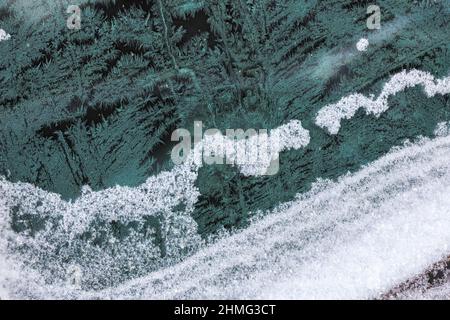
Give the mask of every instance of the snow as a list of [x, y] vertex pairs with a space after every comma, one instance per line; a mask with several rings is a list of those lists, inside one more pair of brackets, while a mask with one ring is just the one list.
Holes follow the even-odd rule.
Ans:
[[434, 134], [437, 136], [446, 136], [450, 134], [450, 122], [442, 122], [438, 123], [435, 129]]
[[0, 42], [2, 41], [9, 40], [11, 37], [5, 30], [1, 29], [0, 30]]
[[447, 277], [447, 280], [442, 283], [436, 284], [430, 287], [425, 283], [419, 283], [419, 285], [415, 285], [411, 288], [405, 289], [400, 292], [396, 292], [395, 296], [388, 297], [388, 299], [403, 300], [450, 300], [450, 282]]
[[201, 158], [204, 151], [208, 157], [212, 153], [222, 158], [227, 158], [223, 162], [229, 164], [236, 165], [244, 176], [259, 176], [267, 174], [269, 168], [273, 161], [277, 161], [280, 152], [292, 149], [300, 149], [308, 145], [310, 141], [309, 131], [302, 127], [301, 121], [297, 120], [293, 120], [285, 124], [272, 130], [268, 133], [257, 132], [246, 139], [235, 140], [223, 135], [219, 132], [213, 135], [206, 135], [202, 141], [196, 145], [190, 156], [187, 159], [187, 163], [192, 162], [200, 167], [205, 164]]
[[398, 298], [402, 299], [410, 299], [433, 300], [446, 300], [450, 299], [450, 283], [447, 283], [424, 291], [420, 290], [405, 293]]
[[[298, 196], [296, 200], [282, 205], [276, 210], [253, 222], [250, 227], [233, 235], [226, 234], [214, 244], [204, 247], [191, 214], [199, 195], [195, 184], [202, 162], [196, 159], [200, 148], [217, 146], [218, 135], [207, 137], [194, 148], [186, 162], [149, 179], [137, 188], [117, 187], [95, 192], [84, 186], [81, 198], [71, 202], [63, 201], [59, 195], [47, 192], [29, 184], [10, 182], [0, 176], [0, 298], [136, 298], [151, 299], [196, 298], [307, 299], [364, 299], [377, 297], [402, 282], [422, 272], [433, 263], [448, 255], [450, 244], [450, 161], [450, 140], [447, 123], [440, 123], [436, 129], [436, 137], [398, 148], [358, 172], [341, 177], [337, 182], [318, 181], [309, 193]], [[64, 257], [49, 254], [60, 246], [73, 244], [83, 233], [91, 231], [97, 221], [135, 222], [162, 213], [167, 252], [175, 256], [188, 247], [201, 248], [193, 256], [170, 267], [163, 267], [140, 278], [96, 292], [75, 289], [64, 281], [49, 284], [49, 270], [31, 269], [30, 264], [37, 264], [33, 257], [48, 254], [55, 265], [64, 264]], [[450, 93], [449, 77], [439, 80], [424, 72], [413, 70], [399, 73], [390, 79], [377, 99], [370, 98], [357, 94], [342, 99], [338, 104], [325, 107], [319, 113], [316, 123], [334, 133], [338, 132], [341, 118], [350, 118], [360, 106], [376, 116], [388, 109], [387, 98], [411, 86], [422, 85], [428, 97]], [[268, 159], [272, 159], [273, 153], [306, 146], [310, 141], [309, 132], [302, 127], [300, 121], [294, 120], [274, 130], [267, 137], [272, 149]], [[84, 277], [94, 278], [108, 271], [108, 266], [122, 256], [99, 252], [97, 256], [86, 247], [79, 268]], [[34, 238], [26, 233], [16, 234], [10, 230], [9, 212], [12, 207], [20, 214], [48, 218], [50, 222]], [[136, 256], [156, 250], [150, 242], [135, 244], [122, 254]], [[258, 175], [265, 172], [267, 161], [261, 166], [239, 166], [244, 174]], [[28, 255], [13, 250], [20, 247], [31, 248]], [[235, 148], [240, 142], [226, 140], [226, 146]], [[181, 203], [185, 209], [181, 211], [173, 210]]]
[[357, 42], [356, 46], [357, 50], [362, 52], [367, 51], [367, 49], [369, 45], [369, 43], [368, 39], [364, 38], [362, 38]]
[[[20, 277], [8, 280], [0, 279], [0, 287], [8, 285], [14, 288], [14, 294], [26, 295], [47, 290], [46, 286], [42, 287], [39, 283], [60, 281], [60, 288], [65, 288], [66, 279], [60, 279], [68, 275], [73, 262], [78, 266], [85, 282], [96, 283], [98, 278], [115, 283], [121, 281], [119, 271], [124, 263], [130, 263], [129, 268], [139, 268], [140, 272], [149, 268], [147, 264], [150, 259], [157, 267], [183, 258], [183, 254], [200, 246], [203, 241], [197, 233], [197, 225], [191, 214], [199, 195], [198, 188], [194, 185], [203, 162], [197, 162], [196, 156], [201, 148], [211, 144], [216, 147], [215, 140], [205, 137], [189, 155], [187, 161], [170, 170], [151, 177], [143, 184], [135, 188], [118, 186], [94, 193], [88, 185], [83, 187], [79, 198], [73, 201], [65, 201], [57, 194], [45, 191], [30, 184], [18, 182], [13, 183], [0, 176], [0, 195], [6, 213], [13, 207], [16, 217], [30, 217], [44, 224], [34, 237], [28, 231], [15, 234], [10, 229], [10, 216], [4, 213], [0, 217], [0, 227], [3, 231], [0, 235], [2, 261], [0, 268], [2, 276], [9, 273], [7, 269], [24, 268]], [[274, 152], [301, 147], [309, 143], [309, 132], [302, 128], [300, 121], [293, 121], [271, 131], [267, 138], [270, 143], [264, 144]], [[131, 233], [125, 241], [117, 242], [113, 234], [109, 233], [107, 227], [110, 223], [132, 224], [147, 228], [145, 235]], [[159, 222], [164, 243], [165, 257], [161, 258], [160, 248], [148, 234], [157, 232], [154, 228], [146, 226], [146, 222], [149, 217], [154, 217]], [[273, 155], [269, 151], [261, 163], [246, 164], [239, 167], [249, 175], [263, 174]], [[94, 242], [81, 240], [87, 235], [91, 234], [94, 240], [97, 233], [107, 238], [109, 245], [99, 250]], [[237, 148], [246, 141], [228, 141], [229, 148]], [[251, 148], [259, 141], [249, 140]], [[28, 265], [37, 266], [37, 270], [29, 270]], [[6, 264], [7, 259], [15, 262]], [[44, 264], [48, 266], [43, 269], [39, 269]], [[22, 288], [19, 283], [25, 284]]]
[[448, 255], [450, 244], [450, 199], [448, 195], [450, 191], [450, 137], [439, 137], [432, 140], [425, 139], [417, 143], [398, 148], [358, 172], [344, 176], [336, 182], [319, 181], [308, 194], [299, 195], [298, 199], [281, 207], [267, 216], [255, 222], [247, 229], [219, 240], [214, 244], [199, 250], [195, 255], [171, 267], [164, 268], [118, 286], [96, 292], [86, 292], [63, 286], [34, 286], [28, 281], [20, 285], [34, 288], [33, 295], [39, 297], [80, 298], [195, 299], [199, 298], [226, 299], [299, 299], [366, 299], [375, 298], [402, 282], [421, 273], [432, 264]]
[[373, 97], [367, 97], [358, 93], [350, 95], [341, 99], [338, 103], [328, 105], [319, 110], [316, 119], [316, 124], [320, 127], [326, 129], [332, 134], [337, 134], [340, 128], [342, 119], [351, 119], [361, 107], [368, 114], [372, 114], [378, 117], [384, 112], [389, 109], [388, 101], [389, 97], [405, 90], [405, 89], [420, 85], [424, 88], [425, 93], [428, 97], [432, 97], [438, 94], [445, 95], [450, 93], [450, 77], [440, 79], [436, 79], [429, 73], [419, 70], [413, 69], [409, 71], [403, 71], [394, 75], [384, 86], [382, 91], [376, 99]]
[[335, 183], [320, 182], [314, 190], [289, 205], [289, 209], [283, 209], [255, 223], [247, 230], [222, 240], [175, 267], [162, 270], [94, 296], [119, 298], [195, 298], [308, 299], [362, 299], [375, 298], [398, 284], [420, 273], [433, 263], [447, 255], [450, 244], [450, 199], [448, 195], [450, 191], [450, 137], [443, 137], [431, 141], [427, 140], [392, 152], [359, 172], [344, 177]]
[[420, 273], [433, 263], [447, 255], [450, 244], [450, 199], [447, 195], [450, 191], [450, 137], [442, 137], [431, 141], [427, 140], [392, 152], [359, 172], [344, 177], [335, 183], [324, 182], [318, 183], [313, 191], [290, 204], [288, 209], [284, 208], [253, 224], [249, 229], [222, 240], [175, 267], [161, 270], [113, 289], [95, 294], [89, 297], [136, 298], [196, 298], [307, 299], [364, 299], [377, 297], [399, 283]]

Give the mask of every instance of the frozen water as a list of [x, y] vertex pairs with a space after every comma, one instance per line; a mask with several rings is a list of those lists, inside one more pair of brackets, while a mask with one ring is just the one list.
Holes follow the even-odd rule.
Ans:
[[[49, 287], [27, 281], [3, 281], [3, 286], [7, 289], [14, 283], [17, 292], [43, 298], [55, 297], [76, 298], [145, 298], [154, 299], [177, 298], [296, 298], [317, 299], [321, 298], [356, 299], [375, 298], [401, 282], [420, 273], [433, 263], [448, 255], [450, 243], [450, 197], [450, 137], [439, 137], [432, 140], [425, 140], [398, 148], [355, 174], [348, 175], [333, 183], [324, 181], [318, 182], [312, 191], [285, 205], [266, 217], [254, 222], [248, 229], [224, 238], [209, 246], [200, 250], [193, 256], [171, 267], [164, 268], [118, 286], [95, 292], [75, 290], [63, 285]], [[17, 291], [17, 286], [27, 288]]]
[[432, 97], [437, 94], [444, 95], [450, 93], [450, 77], [440, 79], [436, 79], [429, 73], [419, 70], [413, 69], [409, 71], [403, 71], [392, 76], [390, 80], [384, 85], [383, 89], [378, 98], [368, 97], [358, 93], [345, 97], [335, 104], [331, 104], [324, 107], [318, 112], [316, 119], [316, 124], [321, 127], [328, 130], [332, 134], [337, 134], [340, 128], [342, 119], [351, 119], [361, 107], [368, 113], [378, 116], [389, 109], [388, 98], [409, 88], [419, 85], [423, 87], [425, 92], [428, 97]]

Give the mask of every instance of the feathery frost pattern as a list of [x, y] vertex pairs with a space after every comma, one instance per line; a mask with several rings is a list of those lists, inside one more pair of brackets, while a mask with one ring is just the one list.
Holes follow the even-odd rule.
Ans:
[[[448, 242], [448, 135], [450, 131], [449, 86], [450, 47], [448, 39], [450, 5], [447, 1], [411, 1], [383, 0], [366, 22], [369, 10], [363, 1], [257, 0], [77, 0], [0, 0], [0, 298], [17, 297], [159, 298], [238, 297], [271, 297], [267, 288], [276, 288], [278, 297], [329, 297], [372, 297], [401, 278], [420, 271], [430, 260], [439, 259]], [[180, 127], [194, 133], [198, 122], [222, 132], [253, 128], [265, 134], [239, 141], [221, 133], [208, 135], [189, 149], [185, 163], [174, 162], [172, 134]], [[204, 150], [216, 156], [250, 152], [250, 162], [205, 163]], [[401, 227], [405, 225], [418, 232], [409, 234]], [[384, 253], [389, 253], [389, 264], [382, 262]]]

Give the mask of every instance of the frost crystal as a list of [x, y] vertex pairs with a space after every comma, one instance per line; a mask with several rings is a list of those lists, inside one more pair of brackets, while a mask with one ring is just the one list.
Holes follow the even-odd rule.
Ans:
[[2, 29], [0, 29], [0, 41], [3, 41], [8, 40], [12, 37], [7, 33], [6, 32], [6, 31]]
[[326, 129], [332, 134], [337, 134], [340, 128], [341, 119], [349, 119], [353, 117], [360, 108], [363, 108], [367, 114], [372, 114], [378, 117], [384, 112], [389, 109], [388, 98], [409, 88], [419, 85], [423, 87], [425, 92], [428, 97], [432, 97], [437, 94], [444, 95], [450, 93], [450, 77], [437, 80], [429, 73], [414, 69], [410, 71], [403, 71], [393, 76], [384, 86], [382, 91], [377, 99], [367, 97], [361, 94], [355, 94], [342, 98], [338, 103], [325, 106], [319, 111], [316, 120], [316, 124], [321, 127]]
[[369, 45], [369, 41], [367, 39], [363, 38], [361, 39], [360, 39], [356, 45], [358, 51], [366, 51]]

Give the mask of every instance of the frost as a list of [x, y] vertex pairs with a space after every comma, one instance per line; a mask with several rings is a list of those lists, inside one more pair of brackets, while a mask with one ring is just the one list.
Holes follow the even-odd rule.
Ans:
[[[2, 208], [6, 208], [8, 213], [3, 212], [0, 221], [0, 227], [7, 228], [14, 224], [17, 229], [13, 239], [6, 237], [6, 232], [2, 233], [0, 238], [4, 252], [0, 254], [14, 256], [20, 251], [19, 259], [24, 268], [30, 268], [39, 273], [44, 282], [64, 284], [68, 282], [66, 278], [69, 269], [76, 265], [82, 275], [81, 284], [83, 288], [99, 289], [117, 284], [130, 278], [145, 274], [163, 266], [175, 263], [196, 251], [203, 243], [197, 232], [197, 224], [191, 216], [199, 195], [195, 182], [198, 176], [198, 171], [203, 164], [198, 158], [201, 148], [217, 148], [217, 143], [223, 142], [219, 136], [208, 136], [197, 145], [184, 163], [150, 178], [143, 184], [135, 188], [118, 186], [95, 192], [88, 186], [83, 186], [80, 197], [74, 201], [64, 201], [60, 195], [45, 191], [30, 184], [9, 182], [5, 178], [0, 179], [0, 193], [2, 197]], [[301, 148], [309, 143], [309, 134], [301, 125], [300, 121], [293, 121], [272, 131], [269, 137], [271, 151], [267, 153], [260, 163], [244, 165], [240, 168], [250, 175], [263, 173], [274, 152], [295, 148]], [[238, 152], [246, 142], [226, 140], [226, 147]], [[253, 148], [258, 141], [249, 140], [249, 145]]]
[[[430, 265], [446, 256], [450, 247], [450, 199], [447, 195], [450, 191], [450, 137], [440, 137], [433, 140], [428, 139], [396, 149], [358, 172], [341, 177], [337, 182], [318, 181], [309, 193], [299, 195], [297, 199], [281, 206], [275, 211], [252, 223], [250, 227], [231, 236], [227, 235], [181, 262], [149, 273], [145, 276], [99, 291], [73, 289], [64, 282], [43, 285], [28, 269], [22, 276], [22, 280], [6, 281], [7, 292], [17, 297], [99, 299], [137, 298], [148, 299], [169, 299], [204, 298], [227, 299], [314, 298], [360, 299], [377, 297], [403, 281], [420, 273]], [[111, 266], [109, 259], [88, 255], [85, 266], [79, 264], [84, 277], [95, 275], [98, 270], [105, 272], [104, 265]], [[59, 243], [48, 237], [36, 250], [35, 254], [45, 254]], [[2, 188], [25, 188], [22, 196], [30, 192], [41, 193], [21, 184], [13, 184], [2, 181]], [[145, 243], [126, 243], [135, 247], [136, 256], [128, 255], [130, 263], [138, 258]], [[22, 235], [19, 240], [26, 243], [38, 244]], [[120, 255], [112, 257], [127, 265]], [[51, 202], [53, 195], [41, 192]], [[129, 197], [140, 197], [136, 189]], [[114, 196], [118, 198], [117, 190], [109, 190]], [[11, 206], [9, 194], [5, 205]]]
[[[199, 194], [194, 185], [196, 175], [186, 166], [150, 178], [142, 185], [136, 188], [116, 187], [97, 192], [89, 191], [89, 187], [84, 187], [82, 196], [73, 202], [63, 201], [59, 195], [42, 190], [29, 184], [21, 183], [12, 183], [5, 180], [0, 180], [0, 192], [6, 207], [10, 209], [10, 217], [2, 217], [1, 223], [3, 227], [13, 223], [8, 220], [13, 219], [17, 234], [13, 240], [5, 240], [2, 233], [2, 241], [8, 241], [10, 252], [21, 252], [20, 258], [41, 271], [46, 280], [52, 282], [58, 281], [65, 282], [66, 268], [73, 264], [79, 265], [84, 275], [83, 284], [93, 288], [99, 288], [117, 283], [124, 280], [122, 274], [138, 275], [158, 267], [167, 262], [187, 254], [198, 246], [201, 240], [197, 232], [197, 226], [190, 214]], [[161, 238], [162, 246], [157, 245], [156, 233]], [[177, 209], [181, 204], [184, 210]]]
[[288, 123], [272, 130], [269, 134], [258, 133], [245, 139], [237, 140], [239, 141], [232, 140], [228, 137], [218, 133], [214, 135], [207, 135], [201, 143], [197, 144], [190, 159], [194, 159], [196, 154], [196, 163], [201, 164], [199, 157], [202, 151], [209, 155], [212, 152], [216, 155], [222, 158], [226, 158], [226, 163], [237, 165], [242, 174], [248, 176], [260, 176], [266, 174], [273, 161], [277, 161], [280, 152], [292, 149], [300, 149], [308, 145], [310, 140], [309, 131], [303, 128], [300, 121], [293, 120]]
[[440, 122], [436, 127], [435, 131], [434, 132], [435, 136], [446, 136], [450, 134], [450, 123], [448, 122]]
[[117, 298], [135, 298], [138, 291], [139, 298], [162, 299], [199, 299], [203, 298], [226, 299], [357, 299], [376, 298], [400, 282], [419, 273], [448, 253], [450, 242], [450, 200], [448, 196], [450, 172], [450, 137], [420, 141], [422, 142], [395, 150], [357, 173], [343, 177], [337, 182], [319, 182], [310, 193], [303, 195], [289, 205], [255, 223], [249, 228], [200, 251], [192, 257], [172, 268], [165, 269], [98, 294], [85, 295], [93, 299], [107, 296]]
[[450, 93], [450, 77], [437, 80], [429, 73], [414, 69], [410, 71], [403, 71], [395, 75], [384, 85], [383, 89], [378, 98], [368, 97], [358, 93], [342, 98], [338, 103], [325, 106], [319, 111], [316, 120], [316, 124], [321, 127], [326, 129], [332, 134], [337, 134], [339, 130], [342, 119], [351, 119], [361, 107], [365, 110], [367, 114], [372, 114], [378, 117], [384, 112], [389, 109], [388, 98], [409, 88], [419, 85], [423, 86], [425, 92], [428, 97], [432, 97], [438, 94], [445, 95]]
[[6, 31], [2, 29], [0, 29], [0, 42], [3, 41], [8, 40], [12, 37], [7, 33], [6, 32]]
[[356, 45], [358, 51], [366, 51], [369, 45], [369, 41], [367, 39], [363, 38], [361, 39], [360, 39]]
[[450, 296], [450, 283], [446, 283], [435, 287], [425, 289], [421, 288], [413, 290], [409, 290], [399, 295], [396, 299], [409, 300], [449, 300]]

